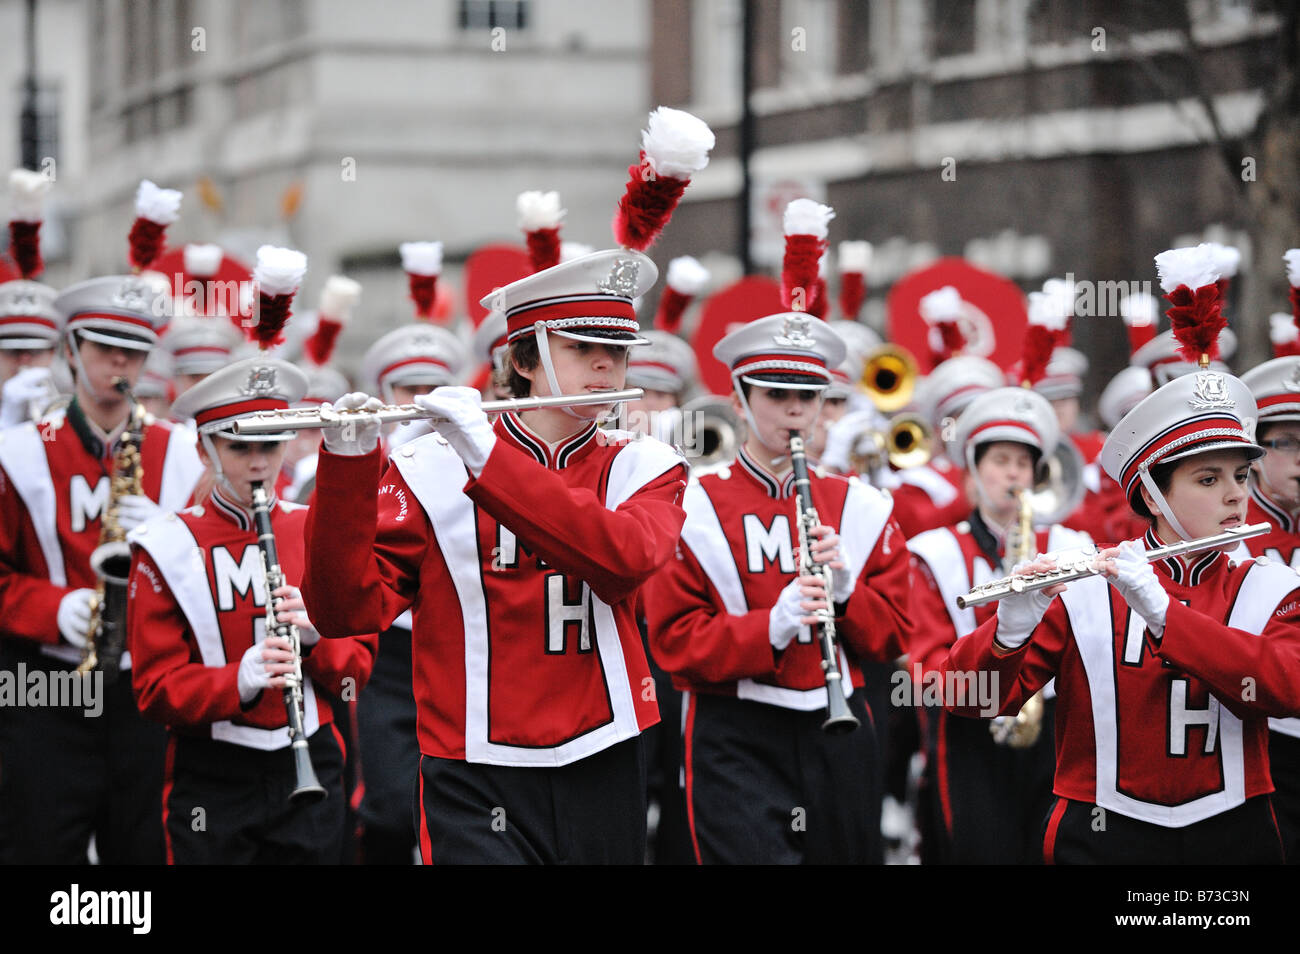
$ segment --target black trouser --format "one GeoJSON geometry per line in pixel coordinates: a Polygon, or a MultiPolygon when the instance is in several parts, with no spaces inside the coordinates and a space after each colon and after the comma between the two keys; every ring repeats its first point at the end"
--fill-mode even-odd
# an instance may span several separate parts
{"type": "Polygon", "coordinates": [[[646,844],[645,759],[640,737],[624,741],[578,761],[560,767],[506,767],[424,756],[420,760],[421,853],[425,863],[450,864],[492,863],[573,864],[643,864],[646,844]]]}
{"type": "MultiPolygon", "coordinates": [[[[650,835],[650,858],[655,865],[694,865],[695,861],[681,780],[682,770],[682,693],[673,688],[670,676],[657,666],[647,644],[646,649],[660,713],[660,722],[642,732],[647,762],[647,789],[649,801],[659,808],[657,828],[650,835]]],[[[638,621],[642,628],[644,644],[644,621],[638,621]]]]}
{"type": "MultiPolygon", "coordinates": [[[[110,686],[102,686],[100,714],[86,717],[86,707],[6,706],[0,709],[0,841],[3,852],[0,862],[11,864],[83,864],[88,861],[87,848],[93,833],[98,859],[105,864],[161,864],[164,858],[161,801],[166,731],[140,717],[131,689],[129,670],[110,686]]],[[[74,668],[24,648],[7,647],[0,668],[17,676],[21,660],[28,675],[41,672],[49,683],[50,674],[65,673],[74,668]]]]}
{"type": "Polygon", "coordinates": [[[686,730],[685,757],[688,810],[701,863],[759,864],[768,863],[869,863],[880,855],[879,813],[871,801],[879,792],[877,740],[862,691],[854,691],[848,706],[862,723],[856,730],[839,736],[822,732],[825,711],[799,711],[731,697],[692,694],[686,730]]]}
{"type": "Polygon", "coordinates": [[[1043,858],[1053,864],[1255,865],[1283,863],[1283,851],[1269,796],[1252,797],[1236,808],[1182,828],[1170,828],[1133,819],[1083,802],[1056,797],[1043,827],[1043,858]]]}
{"type": "Polygon", "coordinates": [[[317,778],[328,794],[324,800],[291,802],[289,797],[295,786],[294,760],[289,748],[265,751],[225,742],[175,735],[168,752],[168,783],[165,804],[169,862],[177,864],[337,864],[343,836],[344,801],[341,778],[342,754],[332,725],[324,725],[309,738],[309,751],[317,778]]]}
{"type": "Polygon", "coordinates": [[[1300,739],[1270,730],[1269,735],[1269,756],[1272,780],[1276,790],[1271,797],[1283,841],[1287,864],[1300,864],[1300,739]]]}
{"type": "Polygon", "coordinates": [[[411,864],[417,842],[417,822],[413,811],[419,763],[415,702],[413,692],[410,630],[394,627],[380,634],[378,652],[370,680],[358,697],[357,721],[364,792],[360,812],[362,824],[362,862],[370,864],[411,864]]]}
{"type": "Polygon", "coordinates": [[[1040,737],[1034,745],[1020,750],[996,743],[990,733],[990,721],[935,712],[939,721],[933,761],[936,774],[934,806],[941,814],[944,837],[939,859],[948,864],[1038,864],[1042,862],[1041,826],[1051,802],[1055,763],[1053,735],[1055,699],[1044,699],[1040,737]]]}

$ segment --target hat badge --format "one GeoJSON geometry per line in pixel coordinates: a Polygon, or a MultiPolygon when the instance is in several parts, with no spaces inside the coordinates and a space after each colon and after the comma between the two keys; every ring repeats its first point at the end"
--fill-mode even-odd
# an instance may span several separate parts
{"type": "Polygon", "coordinates": [[[816,342],[811,333],[811,319],[807,314],[797,313],[787,316],[784,320],[781,333],[774,337],[774,341],[778,346],[795,348],[805,350],[811,350],[815,348],[816,342]]]}
{"type": "Polygon", "coordinates": [[[1194,395],[1187,401],[1191,407],[1198,410],[1217,408],[1233,408],[1236,404],[1228,394],[1224,374],[1205,371],[1194,373],[1194,395]]]}
{"type": "Polygon", "coordinates": [[[1300,364],[1295,364],[1289,377],[1284,380],[1283,387],[1287,390],[1293,392],[1300,392],[1300,364]]]}
{"type": "Polygon", "coordinates": [[[247,382],[241,390],[246,395],[263,397],[273,394],[276,389],[276,369],[271,366],[256,366],[249,370],[247,382]]]}
{"type": "Polygon", "coordinates": [[[1023,420],[1031,420],[1035,409],[1035,405],[1031,399],[1026,396],[1018,396],[1015,401],[1012,408],[1012,415],[1023,420]]]}
{"type": "Polygon", "coordinates": [[[5,306],[6,310],[15,315],[38,315],[41,311],[40,304],[36,296],[33,292],[25,290],[15,292],[11,294],[5,306]]]}
{"type": "Polygon", "coordinates": [[[134,311],[144,311],[149,307],[151,296],[151,289],[147,284],[134,276],[127,276],[111,299],[111,305],[134,311]]]}
{"type": "Polygon", "coordinates": [[[616,259],[614,264],[606,278],[597,283],[597,292],[631,299],[635,292],[639,269],[639,265],[634,259],[616,259]]]}

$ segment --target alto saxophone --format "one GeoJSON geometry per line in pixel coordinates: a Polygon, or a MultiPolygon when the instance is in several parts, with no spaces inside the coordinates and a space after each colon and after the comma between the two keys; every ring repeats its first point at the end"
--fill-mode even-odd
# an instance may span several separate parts
{"type": "Polygon", "coordinates": [[[91,603],[91,619],[86,646],[77,672],[84,674],[97,670],[103,673],[105,685],[112,685],[119,676],[126,635],[127,584],[131,560],[130,548],[125,539],[127,533],[120,525],[118,511],[122,496],[143,494],[141,455],[146,413],[142,405],[135,401],[126,378],[117,378],[112,385],[129,400],[130,407],[127,422],[115,453],[108,500],[101,518],[100,543],[91,554],[90,563],[98,579],[91,603]]]}
{"type": "MultiPolygon", "coordinates": [[[[1015,749],[1030,748],[1036,743],[1041,733],[1043,712],[1043,698],[1041,690],[1024,702],[1018,714],[1014,716],[998,716],[991,721],[989,729],[995,743],[1015,749]]],[[[1023,488],[1018,491],[1019,506],[1017,523],[1014,536],[1009,540],[1003,568],[1009,573],[1014,566],[1037,556],[1033,526],[1032,488],[1023,488]]]]}

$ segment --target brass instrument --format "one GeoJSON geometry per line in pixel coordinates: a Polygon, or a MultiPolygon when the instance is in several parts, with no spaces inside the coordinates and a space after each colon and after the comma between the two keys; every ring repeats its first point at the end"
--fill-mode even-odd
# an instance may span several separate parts
{"type": "MultiPolygon", "coordinates": [[[[351,409],[336,409],[324,410],[320,407],[303,407],[284,410],[256,412],[233,422],[233,430],[238,434],[261,434],[285,431],[340,426],[349,422],[386,424],[410,421],[442,421],[438,414],[414,404],[401,405],[385,405],[375,410],[351,409]]],[[[520,412],[544,408],[610,404],[639,399],[645,392],[639,388],[578,394],[486,401],[481,404],[482,410],[489,415],[511,411],[520,412]]]]}
{"type": "Polygon", "coordinates": [[[730,400],[712,395],[705,395],[684,403],[681,408],[684,445],[684,455],[693,468],[705,467],[730,461],[735,458],[744,436],[744,423],[732,407],[730,400]],[[691,440],[684,440],[689,435],[691,440]]]}
{"type": "Polygon", "coordinates": [[[302,669],[300,632],[295,624],[278,620],[276,608],[282,598],[272,596],[273,591],[285,584],[271,524],[269,498],[261,481],[252,483],[253,513],[266,588],[266,633],[289,640],[293,657],[293,671],[285,674],[284,701],[288,716],[288,726],[295,769],[295,787],[290,796],[291,801],[317,801],[327,796],[326,790],[320,785],[312,765],[304,725],[305,721],[304,680],[302,669]]]}
{"type": "Polygon", "coordinates": [[[881,412],[888,414],[899,410],[909,403],[913,395],[918,377],[918,369],[914,357],[905,349],[887,342],[865,356],[863,371],[858,382],[858,390],[867,395],[881,412]]]}
{"type": "Polygon", "coordinates": [[[126,542],[126,532],[120,525],[118,514],[121,497],[143,494],[140,449],[143,441],[146,411],[131,395],[129,381],[117,377],[112,386],[126,397],[130,406],[127,421],[114,456],[113,473],[110,477],[109,497],[101,517],[101,531],[99,543],[89,560],[98,580],[91,602],[91,618],[86,646],[76,672],[84,674],[95,670],[102,671],[105,685],[112,685],[120,674],[120,666],[126,638],[127,586],[131,561],[130,547],[126,542]]]}
{"type": "MultiPolygon", "coordinates": [[[[1015,749],[1031,748],[1041,735],[1043,710],[1043,698],[1041,689],[1024,702],[1016,716],[998,716],[992,719],[989,726],[990,733],[996,743],[1015,749]]],[[[1033,559],[1037,554],[1033,524],[1035,515],[1032,491],[1026,487],[1012,492],[1019,500],[1017,523],[1012,536],[1008,540],[1003,568],[1008,572],[1017,564],[1033,559]]]]}
{"type": "MultiPolygon", "coordinates": [[[[956,599],[958,607],[963,609],[994,601],[1015,593],[1031,592],[1099,574],[1094,565],[1096,554],[1095,548],[1090,551],[1080,551],[1059,559],[1056,568],[1047,571],[1010,576],[982,584],[956,599]]],[[[1236,546],[1240,541],[1270,532],[1271,524],[1262,523],[1253,525],[1244,525],[1205,537],[1178,542],[1146,551],[1147,562],[1153,562],[1169,557],[1223,547],[1228,548],[1236,546]]]]}
{"type": "MultiPolygon", "coordinates": [[[[800,553],[800,575],[818,575],[823,581],[828,603],[833,600],[832,571],[828,564],[815,562],[811,549],[811,531],[821,523],[812,502],[809,476],[803,440],[797,431],[791,431],[789,436],[790,458],[794,473],[798,505],[797,519],[800,553]]],[[[834,734],[843,734],[858,728],[860,722],[848,709],[839,667],[834,610],[829,606],[816,612],[818,620],[814,627],[820,648],[828,701],[827,717],[822,726],[823,731],[834,734]]]]}
{"type": "Polygon", "coordinates": [[[1086,491],[1083,474],[1085,463],[1081,454],[1068,436],[1063,434],[1052,454],[1046,457],[1040,465],[1040,471],[1033,487],[1033,503],[1034,519],[1039,523],[1045,525],[1057,524],[1069,517],[1077,508],[1082,501],[1086,491]]]}
{"type": "Polygon", "coordinates": [[[931,428],[919,414],[901,413],[890,419],[885,430],[867,428],[855,436],[851,444],[850,463],[854,473],[868,475],[879,472],[887,464],[898,471],[926,464],[930,458],[931,428]]]}

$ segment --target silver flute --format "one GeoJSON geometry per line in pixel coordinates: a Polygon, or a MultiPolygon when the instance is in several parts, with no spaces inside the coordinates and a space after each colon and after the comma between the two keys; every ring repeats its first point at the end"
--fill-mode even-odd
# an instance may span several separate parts
{"type": "MultiPolygon", "coordinates": [[[[319,407],[292,408],[285,410],[255,412],[234,422],[233,429],[237,434],[262,434],[282,431],[331,427],[354,422],[359,424],[379,422],[383,424],[413,421],[435,421],[444,419],[438,414],[414,404],[385,405],[375,410],[351,409],[323,409],[319,407]]],[[[639,399],[645,392],[639,388],[587,393],[489,401],[481,403],[482,410],[488,414],[510,411],[519,412],[554,407],[612,404],[639,399]]]]}
{"type": "MultiPolygon", "coordinates": [[[[979,585],[963,596],[958,596],[955,601],[960,609],[981,605],[1014,594],[1034,591],[1095,575],[1101,572],[1092,566],[1098,551],[1069,554],[1054,570],[1006,577],[979,585]]],[[[1146,551],[1145,556],[1149,563],[1172,556],[1212,549],[1271,532],[1271,524],[1261,523],[1233,528],[1214,535],[1178,542],[1146,551]]]]}

